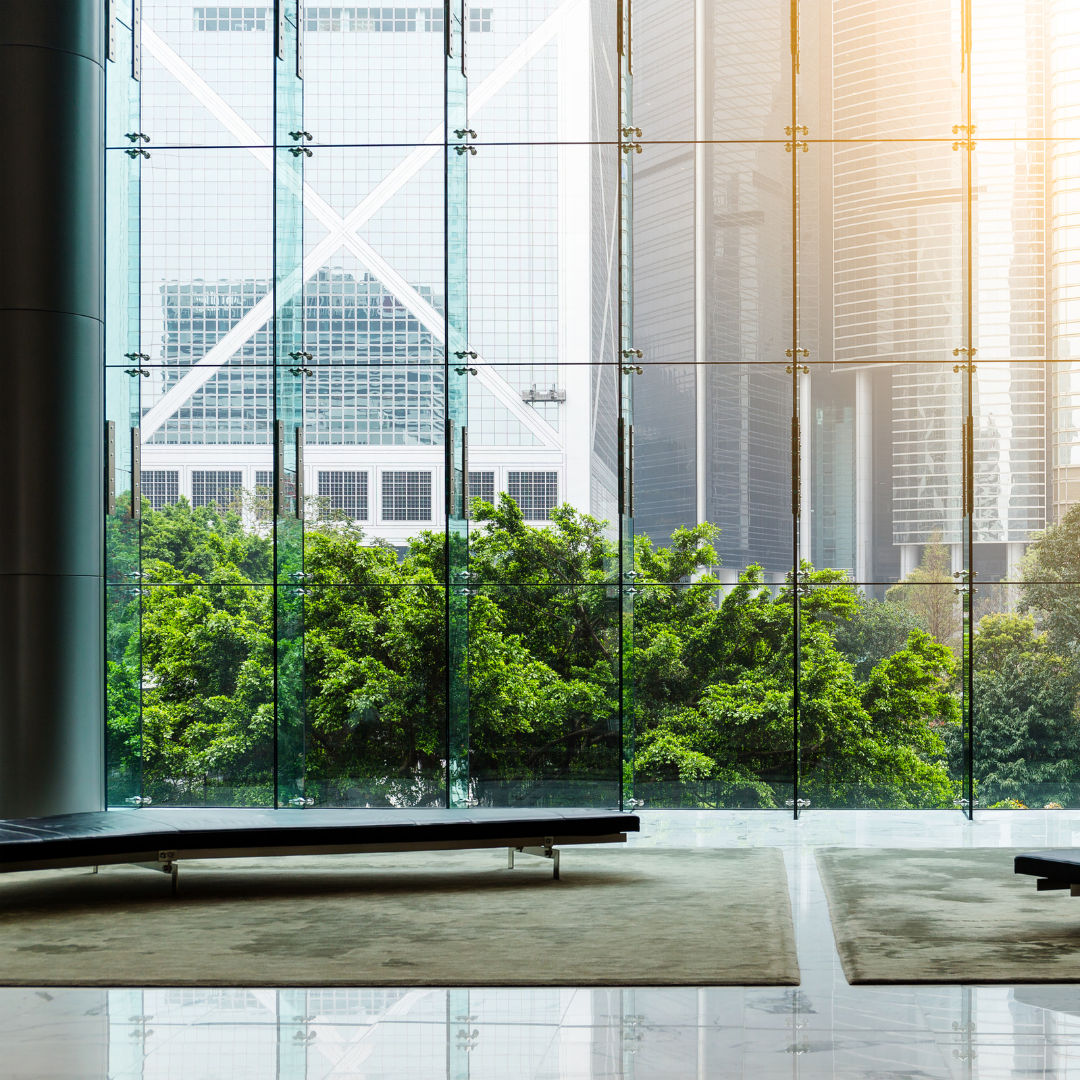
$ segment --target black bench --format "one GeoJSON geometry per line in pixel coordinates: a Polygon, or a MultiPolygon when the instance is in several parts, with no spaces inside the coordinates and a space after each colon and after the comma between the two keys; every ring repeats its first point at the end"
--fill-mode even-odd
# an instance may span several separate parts
{"type": "Polygon", "coordinates": [[[640,831],[637,816],[616,811],[568,809],[548,810],[347,809],[143,808],[0,821],[0,873],[125,863],[138,864],[170,874],[175,894],[179,862],[184,860],[241,857],[508,848],[508,866],[512,868],[515,851],[552,859],[554,879],[559,877],[559,846],[625,842],[627,832],[640,831]]]}
{"type": "Polygon", "coordinates": [[[1014,873],[1038,877],[1036,884],[1039,891],[1070,889],[1073,896],[1080,896],[1080,848],[1067,848],[1054,850],[1024,853],[1014,858],[1014,873]]]}

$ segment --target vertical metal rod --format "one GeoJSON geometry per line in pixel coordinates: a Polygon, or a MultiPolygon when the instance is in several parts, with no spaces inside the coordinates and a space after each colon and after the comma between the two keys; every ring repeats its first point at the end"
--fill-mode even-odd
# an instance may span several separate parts
{"type": "Polygon", "coordinates": [[[453,518],[457,516],[456,509],[457,485],[456,480],[456,465],[454,453],[455,433],[456,424],[453,418],[447,416],[446,425],[446,442],[447,446],[445,494],[448,518],[453,518]]]}
{"type": "MultiPolygon", "coordinates": [[[[618,511],[621,517],[626,514],[626,486],[625,481],[626,475],[625,452],[625,423],[623,415],[619,415],[617,419],[617,458],[618,478],[617,482],[618,492],[618,511]]],[[[620,583],[623,578],[620,573],[620,583]]]]}
{"type": "Polygon", "coordinates": [[[627,516],[632,519],[634,515],[634,425],[630,423],[627,430],[627,467],[626,471],[627,501],[627,516]]]}
{"type": "Polygon", "coordinates": [[[285,42],[286,38],[285,25],[286,4],[289,0],[275,0],[276,31],[275,38],[275,53],[278,60],[285,60],[285,42]]]}
{"type": "Polygon", "coordinates": [[[117,0],[106,0],[106,16],[107,20],[106,35],[106,59],[115,63],[116,57],[116,8],[117,0]]]}
{"type": "Polygon", "coordinates": [[[966,366],[967,397],[966,408],[965,472],[964,479],[967,507],[967,586],[964,597],[967,610],[965,637],[965,690],[967,699],[965,740],[967,748],[966,796],[968,818],[974,820],[974,676],[973,655],[974,627],[974,544],[975,522],[974,487],[974,432],[973,397],[974,375],[973,280],[974,273],[973,244],[973,171],[974,129],[972,121],[972,0],[965,0],[963,15],[963,56],[966,131],[965,148],[964,204],[965,208],[965,246],[966,354],[968,362],[966,366]]]}
{"type": "Polygon", "coordinates": [[[130,451],[131,471],[131,504],[130,515],[133,520],[141,520],[141,429],[134,426],[131,430],[131,447],[130,451]]]}
{"type": "Polygon", "coordinates": [[[303,520],[304,514],[304,500],[305,496],[304,483],[304,428],[301,424],[295,427],[295,455],[296,459],[295,480],[296,499],[295,504],[295,514],[298,519],[303,520]]]}
{"type": "Polygon", "coordinates": [[[280,517],[286,515],[285,476],[285,443],[284,420],[279,418],[275,420],[274,464],[274,517],[280,517]]]}
{"type": "Polygon", "coordinates": [[[793,815],[797,820],[799,813],[799,728],[801,717],[801,633],[799,575],[801,560],[800,528],[801,506],[801,482],[799,394],[799,195],[798,148],[799,134],[798,105],[799,43],[799,0],[790,0],[791,130],[790,137],[792,198],[791,277],[791,380],[793,430],[791,471],[792,495],[792,535],[793,571],[792,590],[793,624],[793,735],[792,749],[793,815]]]}
{"type": "Polygon", "coordinates": [[[137,83],[143,79],[143,0],[132,0],[132,77],[137,83]]]}
{"type": "MultiPolygon", "coordinates": [[[[614,375],[617,389],[617,496],[618,516],[617,589],[617,615],[619,630],[619,655],[617,687],[619,707],[618,727],[619,749],[619,808],[624,808],[631,793],[626,790],[626,725],[633,722],[625,707],[625,619],[626,599],[624,587],[625,565],[624,400],[622,378],[621,351],[630,347],[628,334],[626,297],[629,286],[626,263],[630,164],[628,155],[623,154],[620,147],[617,165],[617,184],[618,220],[617,224],[618,326],[614,375]]],[[[620,135],[630,126],[632,113],[629,107],[629,0],[617,0],[617,75],[616,118],[620,135]]]]}
{"type": "MultiPolygon", "coordinates": [[[[448,60],[452,57],[452,13],[454,0],[444,0],[443,134],[443,294],[445,299],[443,321],[443,411],[446,418],[444,425],[444,493],[443,534],[444,538],[443,579],[443,644],[448,661],[443,678],[445,701],[443,735],[446,750],[444,776],[444,806],[453,807],[453,757],[454,753],[452,720],[454,696],[452,650],[453,646],[451,592],[452,572],[450,476],[453,468],[453,460],[450,410],[451,392],[451,375],[450,358],[452,337],[451,322],[452,294],[451,290],[450,197],[450,112],[449,101],[450,81],[448,60]]],[[[448,997],[447,1006],[447,1070],[449,1074],[450,1006],[448,997]]]]}
{"type": "Polygon", "coordinates": [[[706,274],[706,183],[705,176],[707,149],[705,142],[707,127],[705,68],[706,45],[705,40],[705,0],[695,0],[695,95],[694,202],[695,207],[694,240],[695,396],[695,488],[696,520],[699,525],[705,522],[707,511],[706,487],[707,451],[707,324],[706,315],[707,297],[706,274]]]}
{"type": "Polygon", "coordinates": [[[106,516],[114,516],[116,511],[116,476],[115,422],[110,420],[105,423],[105,490],[106,516]]]}
{"type": "Polygon", "coordinates": [[[303,0],[296,0],[296,17],[297,21],[296,32],[296,76],[302,80],[304,76],[304,9],[303,0]]]}
{"type": "Polygon", "coordinates": [[[459,0],[460,5],[461,39],[461,72],[463,77],[467,77],[467,30],[468,12],[464,0],[459,0]]]}
{"type": "Polygon", "coordinates": [[[470,503],[471,497],[469,479],[468,446],[468,431],[467,426],[463,425],[461,430],[462,452],[462,518],[467,521],[470,517],[470,503]]]}

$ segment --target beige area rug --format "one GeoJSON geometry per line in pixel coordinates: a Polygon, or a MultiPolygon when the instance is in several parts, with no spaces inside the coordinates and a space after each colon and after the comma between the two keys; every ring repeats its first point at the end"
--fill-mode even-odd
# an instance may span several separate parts
{"type": "Polygon", "coordinates": [[[817,863],[828,900],[834,936],[847,980],[852,984],[985,983],[1080,982],[1080,898],[1071,898],[1067,890],[1037,893],[1035,877],[1013,874],[1013,858],[1027,849],[907,849],[831,848],[817,850],[817,863]]]}
{"type": "Polygon", "coordinates": [[[785,869],[779,849],[650,849],[619,846],[562,849],[561,881],[553,881],[549,862],[518,854],[514,871],[506,870],[506,850],[182,862],[176,900],[165,875],[134,867],[10,874],[0,879],[0,984],[107,986],[411,986],[798,985],[799,977],[785,869]]]}

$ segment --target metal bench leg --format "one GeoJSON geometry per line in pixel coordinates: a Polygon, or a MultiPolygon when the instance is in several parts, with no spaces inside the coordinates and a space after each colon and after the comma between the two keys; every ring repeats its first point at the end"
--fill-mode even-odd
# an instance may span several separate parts
{"type": "Polygon", "coordinates": [[[508,850],[508,855],[507,870],[514,870],[514,861],[515,849],[511,846],[508,850]]]}
{"type": "Polygon", "coordinates": [[[160,851],[157,863],[137,863],[133,864],[152,870],[163,872],[171,877],[171,893],[174,898],[178,895],[178,864],[175,851],[160,851]]]}
{"type": "MultiPolygon", "coordinates": [[[[516,849],[522,853],[551,860],[553,864],[553,880],[560,880],[559,850],[553,846],[553,838],[546,838],[543,846],[529,846],[516,849]]],[[[510,862],[512,866],[514,848],[510,850],[510,862]]]]}

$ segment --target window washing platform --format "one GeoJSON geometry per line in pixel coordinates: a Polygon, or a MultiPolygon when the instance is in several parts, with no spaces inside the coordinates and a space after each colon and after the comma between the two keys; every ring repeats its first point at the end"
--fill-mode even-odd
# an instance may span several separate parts
{"type": "Polygon", "coordinates": [[[515,852],[547,858],[553,863],[553,878],[559,879],[559,848],[572,845],[626,842],[627,833],[640,831],[639,819],[633,814],[607,810],[559,809],[411,809],[407,810],[355,809],[143,808],[0,821],[0,873],[131,863],[171,875],[174,896],[177,890],[179,862],[198,859],[506,848],[511,869],[515,852]]]}

